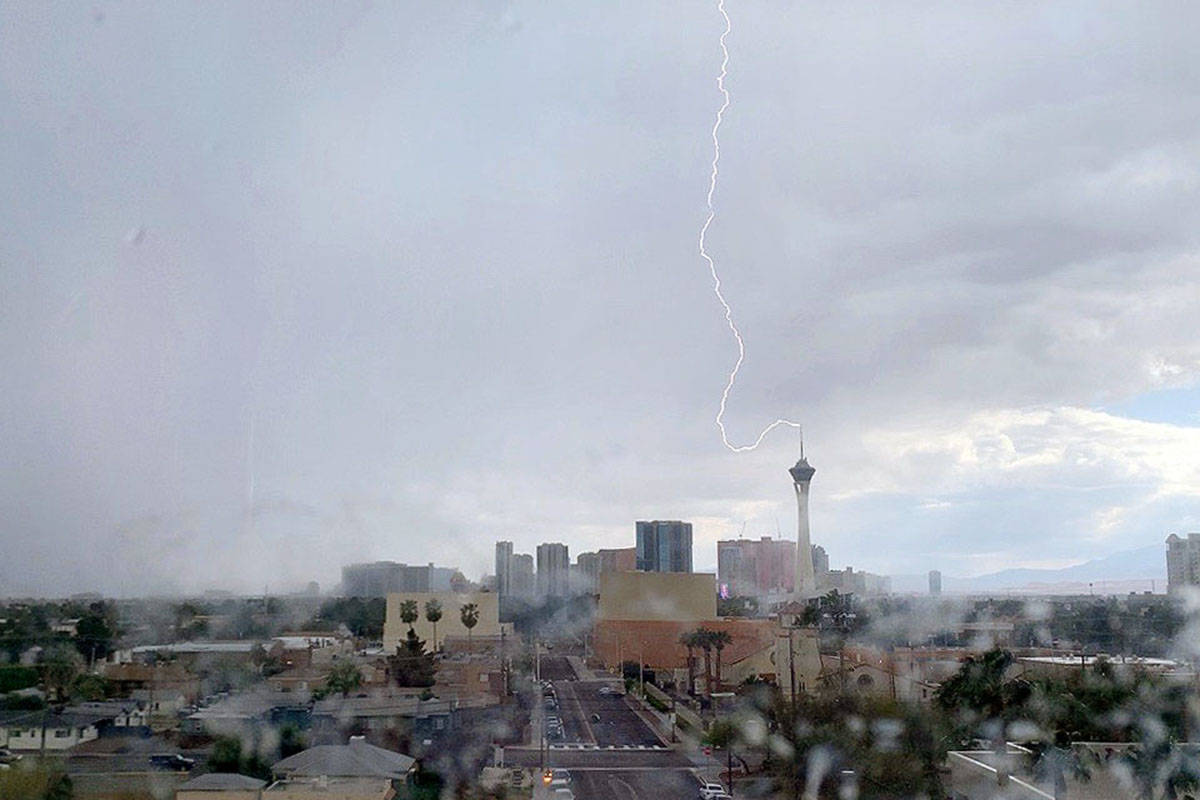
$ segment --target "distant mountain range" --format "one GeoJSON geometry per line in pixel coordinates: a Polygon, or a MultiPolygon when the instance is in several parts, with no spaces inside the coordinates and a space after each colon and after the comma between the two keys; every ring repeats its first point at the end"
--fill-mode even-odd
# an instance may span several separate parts
{"type": "MultiPolygon", "coordinates": [[[[1102,593],[1126,593],[1132,591],[1166,591],[1166,571],[1165,550],[1161,544],[1116,553],[1072,566],[1058,569],[1013,568],[968,578],[943,575],[942,584],[944,593],[963,593],[999,591],[1075,594],[1102,593]]],[[[924,593],[928,591],[927,575],[896,575],[892,577],[892,591],[903,593],[913,592],[924,593]]]]}

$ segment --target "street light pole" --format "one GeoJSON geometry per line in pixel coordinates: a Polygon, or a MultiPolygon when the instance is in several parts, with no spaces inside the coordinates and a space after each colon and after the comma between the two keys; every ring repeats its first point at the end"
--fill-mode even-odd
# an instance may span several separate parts
{"type": "Polygon", "coordinates": [[[730,797],[733,797],[734,791],[734,783],[732,769],[732,747],[733,743],[731,735],[726,747],[727,751],[727,775],[729,787],[729,793],[730,797]]]}

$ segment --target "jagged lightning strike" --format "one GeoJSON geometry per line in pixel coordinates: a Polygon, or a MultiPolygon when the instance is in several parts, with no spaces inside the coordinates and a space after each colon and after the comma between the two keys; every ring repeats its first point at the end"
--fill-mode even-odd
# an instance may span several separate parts
{"type": "Polygon", "coordinates": [[[780,426],[801,428],[799,423],[785,419],[777,419],[761,431],[751,445],[733,445],[728,438],[724,420],[728,398],[745,357],[745,347],[743,339],[733,319],[732,310],[721,290],[722,283],[713,259],[706,249],[706,235],[715,215],[713,200],[717,181],[720,156],[719,130],[725,112],[730,104],[730,96],[725,86],[729,56],[725,40],[731,31],[731,21],[724,7],[724,0],[718,0],[717,7],[725,22],[725,28],[719,39],[722,56],[721,68],[716,81],[723,100],[717,112],[711,134],[714,152],[706,201],[708,213],[699,234],[699,253],[708,264],[713,282],[714,292],[724,311],[725,320],[737,343],[738,355],[724,388],[715,420],[723,443],[731,452],[744,452],[756,449],[770,432],[780,426]]]}

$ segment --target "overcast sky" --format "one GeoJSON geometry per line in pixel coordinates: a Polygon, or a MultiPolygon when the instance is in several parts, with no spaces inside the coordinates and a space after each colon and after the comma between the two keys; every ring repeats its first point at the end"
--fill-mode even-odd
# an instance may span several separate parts
{"type": "MultiPolygon", "coordinates": [[[[786,469],[797,457],[796,433],[779,429],[754,453],[724,450],[712,418],[736,350],[695,247],[707,186],[722,21],[714,3],[122,3],[4,3],[0,20],[0,594],[285,589],[314,579],[331,588],[344,562],[378,558],[457,565],[474,578],[490,568],[494,540],[567,542],[573,552],[632,544],[636,518],[685,518],[696,523],[696,566],[713,567],[717,537],[795,534],[795,506],[786,469]]],[[[726,418],[731,438],[744,443],[779,415],[802,421],[813,466],[812,532],[837,567],[969,575],[1010,566],[1060,566],[1200,528],[1200,63],[1194,47],[1200,12],[1195,3],[730,3],[729,107],[709,245],[748,349],[726,418]]]]}

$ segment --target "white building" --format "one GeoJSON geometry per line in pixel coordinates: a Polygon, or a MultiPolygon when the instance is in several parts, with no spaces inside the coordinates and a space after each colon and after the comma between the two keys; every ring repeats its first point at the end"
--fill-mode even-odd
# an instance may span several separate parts
{"type": "Polygon", "coordinates": [[[97,724],[101,719],[95,715],[68,713],[44,713],[40,710],[14,712],[0,715],[0,746],[15,750],[41,750],[43,741],[43,726],[46,751],[64,751],[83,743],[98,738],[99,734],[97,724]]]}

